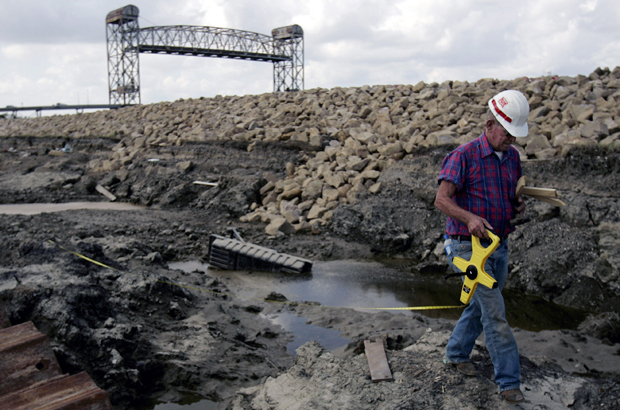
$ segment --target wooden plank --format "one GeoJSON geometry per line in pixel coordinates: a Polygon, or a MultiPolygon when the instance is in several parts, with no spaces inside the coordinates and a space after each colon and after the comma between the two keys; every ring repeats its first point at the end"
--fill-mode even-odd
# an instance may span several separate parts
{"type": "Polygon", "coordinates": [[[114,201],[116,201],[116,196],[111,193],[106,189],[102,186],[98,184],[96,187],[96,190],[105,196],[113,202],[114,201]]]}
{"type": "Polygon", "coordinates": [[[517,196],[521,194],[524,187],[527,179],[526,176],[522,176],[518,181],[517,183],[516,190],[516,194],[517,196]]]}
{"type": "Polygon", "coordinates": [[[389,367],[382,340],[374,341],[364,340],[365,351],[371,374],[371,378],[373,382],[386,381],[392,381],[394,380],[389,367]]]}
{"type": "Polygon", "coordinates": [[[522,195],[535,196],[541,196],[555,198],[559,196],[556,189],[546,188],[532,187],[524,186],[520,192],[522,195]]]}
{"type": "Polygon", "coordinates": [[[531,197],[554,206],[562,207],[566,205],[564,202],[556,198],[553,198],[544,196],[530,195],[531,197]]]}
{"type": "Polygon", "coordinates": [[[193,184],[200,185],[210,186],[213,187],[218,186],[218,183],[207,182],[203,181],[193,181],[193,184]]]}

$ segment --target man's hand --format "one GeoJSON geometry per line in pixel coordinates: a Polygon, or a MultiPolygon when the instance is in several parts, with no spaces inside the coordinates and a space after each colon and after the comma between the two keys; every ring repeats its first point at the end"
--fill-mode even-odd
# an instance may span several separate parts
{"type": "Polygon", "coordinates": [[[482,239],[489,239],[488,233],[486,229],[493,230],[493,228],[486,219],[480,217],[476,215],[470,213],[471,217],[466,221],[470,234],[482,239]]]}

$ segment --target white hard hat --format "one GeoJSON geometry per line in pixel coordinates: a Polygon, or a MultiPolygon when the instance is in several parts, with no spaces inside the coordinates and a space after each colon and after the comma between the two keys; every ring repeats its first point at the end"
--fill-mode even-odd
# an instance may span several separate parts
{"type": "Polygon", "coordinates": [[[498,94],[489,100],[488,105],[498,122],[513,136],[518,137],[526,137],[528,134],[528,126],[527,121],[529,113],[529,104],[526,98],[521,92],[514,90],[506,90],[498,94]]]}

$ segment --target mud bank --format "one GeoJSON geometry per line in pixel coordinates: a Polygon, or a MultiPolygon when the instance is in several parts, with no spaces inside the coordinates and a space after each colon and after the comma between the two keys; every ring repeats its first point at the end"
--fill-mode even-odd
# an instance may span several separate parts
{"type": "MultiPolygon", "coordinates": [[[[271,304],[226,296],[249,291],[240,281],[213,278],[203,273],[166,269],[167,262],[206,258],[209,234],[225,234],[233,226],[248,240],[285,252],[317,260],[366,259],[376,255],[392,255],[407,260],[414,272],[443,268],[442,253],[435,253],[435,232],[398,251],[390,242],[364,240],[372,232],[384,236],[390,234],[389,225],[412,214],[399,215],[392,207],[407,209],[415,191],[407,182],[421,183],[421,178],[404,179],[409,172],[396,167],[385,175],[402,175],[401,181],[385,191],[384,209],[380,211],[378,198],[371,197],[348,210],[371,209],[357,225],[359,231],[341,232],[344,223],[355,219],[337,217],[318,232],[267,237],[261,224],[241,223],[231,209],[242,197],[233,194],[239,186],[232,184],[215,193],[187,184],[188,190],[174,206],[159,204],[146,209],[127,211],[79,210],[33,215],[2,215],[1,294],[13,323],[32,320],[51,340],[64,372],[88,371],[99,386],[105,388],[117,409],[138,408],[153,399],[175,401],[190,393],[220,402],[220,408],[258,406],[271,380],[298,368],[292,354],[285,349],[292,337],[266,319],[267,314],[277,312],[271,304]],[[108,269],[91,264],[61,249],[58,244],[116,269],[108,269]],[[197,206],[206,191],[213,196],[208,206],[197,206]]],[[[574,395],[559,394],[560,402],[589,399],[601,404],[618,397],[610,385],[618,357],[617,320],[613,312],[613,296],[598,308],[609,307],[607,316],[599,315],[582,324],[587,334],[576,332],[519,332],[522,359],[537,364],[528,369],[532,382],[554,387],[548,372],[574,381],[574,395]]],[[[338,352],[334,367],[347,376],[337,382],[328,378],[322,382],[334,384],[333,391],[347,391],[345,380],[362,380],[360,386],[369,384],[358,345],[368,337],[384,337],[395,374],[407,363],[421,359],[401,350],[413,344],[429,330],[445,333],[453,324],[448,320],[430,319],[420,316],[397,318],[345,310],[337,312],[292,305],[284,311],[305,316],[312,324],[341,331],[343,337],[354,341],[350,349],[338,352]]],[[[98,201],[103,197],[93,189],[93,183],[102,180],[82,165],[99,150],[77,152],[77,156],[32,155],[32,146],[27,157],[17,153],[2,154],[4,182],[31,174],[35,185],[3,183],[3,199],[33,202],[98,201]]],[[[459,390],[448,385],[469,386],[468,382],[437,367],[433,355],[425,362],[417,362],[414,374],[423,369],[430,379],[445,378],[444,385],[423,383],[417,394],[434,404],[458,398],[459,390]]],[[[540,208],[545,217],[528,225],[513,243],[533,253],[550,244],[534,243],[537,233],[566,226],[551,210],[540,208]]],[[[401,395],[400,386],[418,386],[419,376],[409,378],[405,384],[387,383],[373,386],[378,395],[364,407],[355,399],[348,408],[376,408],[378,397],[393,397],[384,408],[408,401],[412,393],[401,395]]],[[[476,382],[485,386],[477,393],[480,401],[485,394],[495,395],[482,344],[478,363],[485,362],[487,377],[476,382]]],[[[126,179],[133,184],[157,185],[165,181],[168,187],[180,184],[182,180],[137,176],[126,179]]],[[[440,216],[431,216],[421,222],[438,231],[442,223],[440,216]]],[[[520,269],[513,268],[512,282],[519,285],[520,272],[532,272],[524,261],[520,269]]],[[[546,271],[546,283],[552,284],[567,274],[558,267],[556,280],[546,271]]],[[[310,392],[306,398],[298,397],[300,403],[314,403],[320,399],[310,392]]],[[[261,300],[279,289],[265,289],[254,296],[261,300]]],[[[432,152],[417,159],[423,162],[442,154],[432,152]]],[[[513,254],[514,261],[526,260],[528,255],[513,254]]],[[[246,166],[265,166],[250,159],[246,166]]],[[[423,212],[432,215],[433,210],[424,206],[423,212]]],[[[195,180],[198,174],[180,177],[195,180]]],[[[220,147],[234,153],[238,148],[220,147]]],[[[316,392],[326,390],[318,383],[316,392]]],[[[52,144],[54,140],[36,140],[52,144]]],[[[582,241],[570,246],[584,246],[582,241]]]]}

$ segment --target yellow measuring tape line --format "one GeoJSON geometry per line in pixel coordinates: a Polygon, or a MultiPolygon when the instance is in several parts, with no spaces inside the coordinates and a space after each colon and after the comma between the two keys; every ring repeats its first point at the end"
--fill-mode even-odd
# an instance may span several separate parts
{"type": "MultiPolygon", "coordinates": [[[[376,308],[378,307],[347,307],[333,306],[309,304],[301,302],[281,301],[277,301],[255,298],[244,298],[247,300],[252,300],[264,302],[297,306],[313,307],[317,307],[335,309],[349,309],[372,310],[427,310],[442,309],[463,308],[467,305],[455,306],[432,306],[410,307],[376,308]]],[[[220,292],[211,291],[197,287],[183,285],[165,281],[158,280],[158,282],[184,288],[206,292],[233,297],[237,297],[237,296],[220,292]]]]}
{"type": "MultiPolygon", "coordinates": [[[[377,308],[379,307],[342,307],[318,305],[299,302],[283,301],[277,301],[255,298],[245,298],[246,300],[250,300],[287,305],[310,307],[315,307],[337,309],[348,309],[371,310],[403,310],[401,311],[451,309],[458,309],[463,308],[468,305],[452,306],[429,306],[407,307],[377,308]]],[[[157,282],[170,285],[193,290],[210,293],[221,296],[227,296],[235,298],[238,298],[238,296],[221,292],[209,290],[193,286],[183,285],[167,281],[157,280],[157,282]]],[[[99,266],[109,269],[121,272],[120,270],[97,261],[87,257],[60,245],[51,240],[48,241],[61,249],[99,266]]]]}
{"type": "Polygon", "coordinates": [[[97,261],[80,254],[75,252],[56,243],[50,240],[49,241],[49,242],[59,247],[59,248],[75,255],[90,262],[105,268],[118,271],[118,269],[109,266],[97,261]]]}

